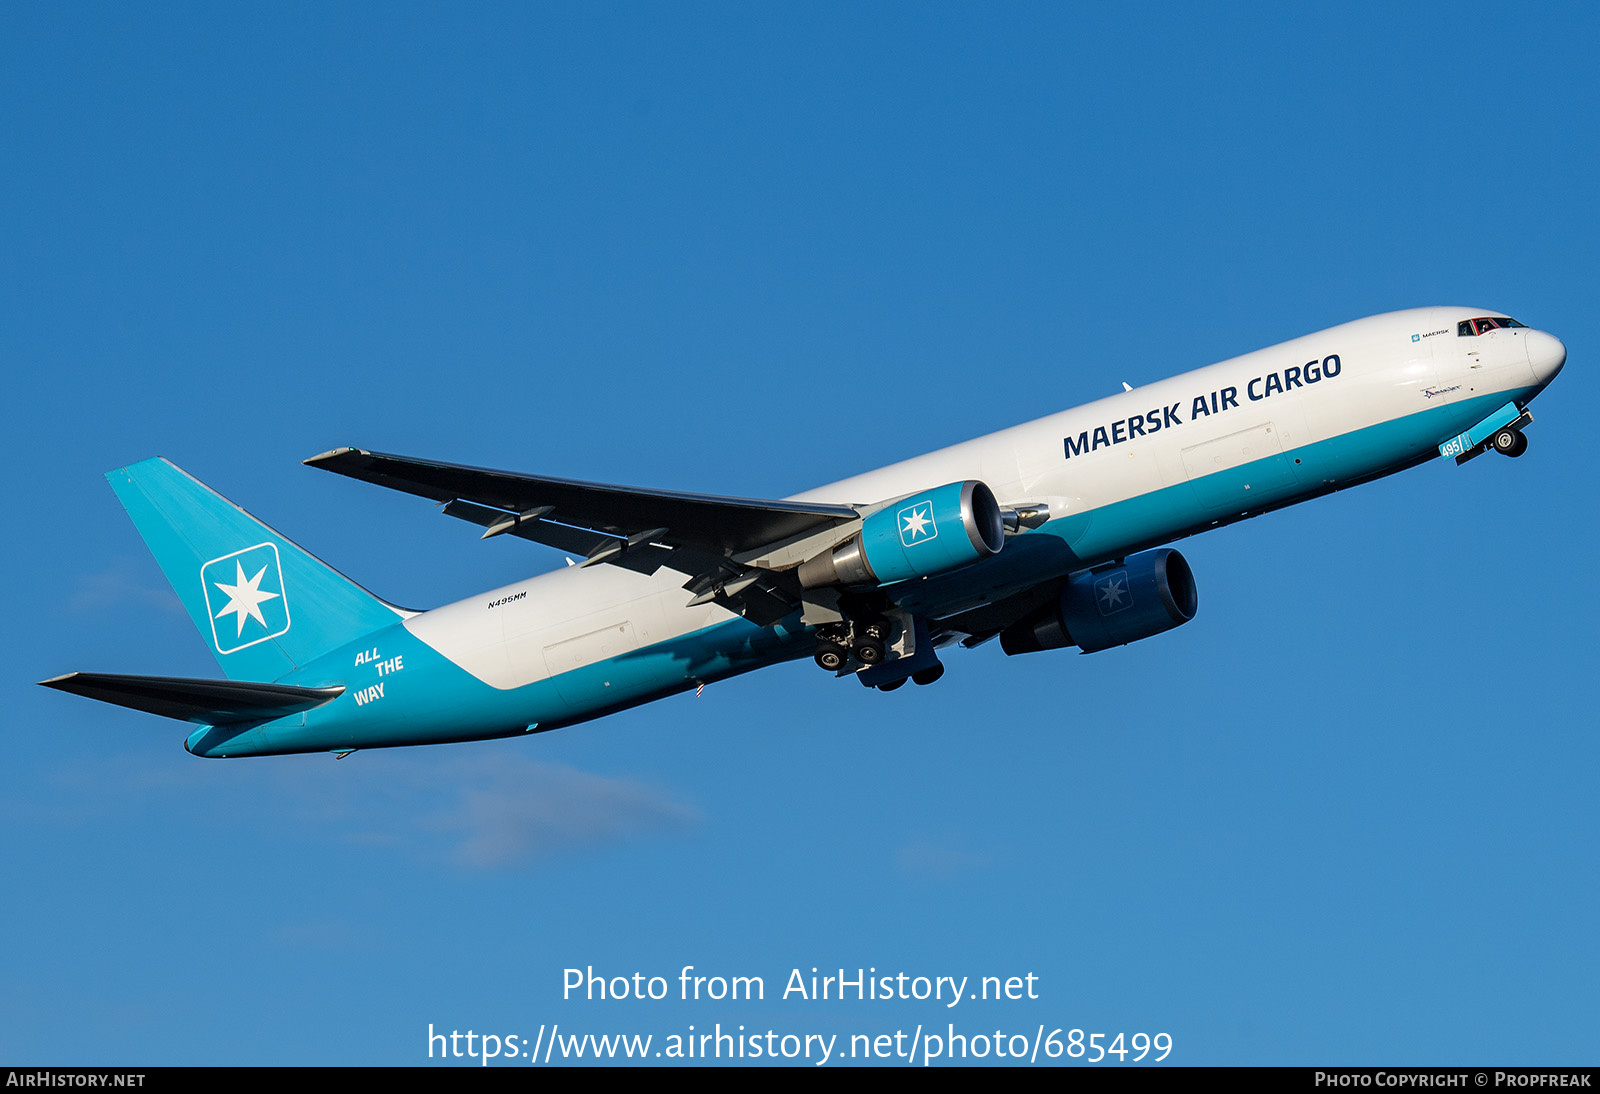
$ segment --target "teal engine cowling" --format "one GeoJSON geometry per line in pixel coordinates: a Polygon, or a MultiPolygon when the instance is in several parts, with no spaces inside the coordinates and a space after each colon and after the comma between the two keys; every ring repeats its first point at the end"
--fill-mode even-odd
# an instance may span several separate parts
{"type": "Polygon", "coordinates": [[[1128,557],[1120,567],[1074,574],[1056,602],[1042,612],[1024,618],[1001,633],[1001,646],[1008,655],[1075,646],[1088,653],[1133,642],[1190,622],[1197,610],[1197,590],[1191,567],[1178,551],[1164,547],[1128,557]]]}
{"type": "Polygon", "coordinates": [[[913,494],[873,512],[864,519],[860,532],[844,544],[803,563],[799,569],[799,579],[805,587],[883,585],[948,572],[998,553],[1004,544],[1004,515],[992,491],[982,481],[968,480],[913,494]]]}

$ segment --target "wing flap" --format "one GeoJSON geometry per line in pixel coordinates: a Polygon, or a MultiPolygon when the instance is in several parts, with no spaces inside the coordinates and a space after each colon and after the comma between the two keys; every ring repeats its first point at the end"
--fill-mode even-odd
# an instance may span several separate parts
{"type": "MultiPolygon", "coordinates": [[[[561,524],[540,518],[517,521],[504,529],[505,534],[543,544],[564,552],[586,557],[613,542],[617,542],[620,537],[561,524]]],[[[456,499],[445,505],[442,510],[445,514],[477,524],[492,530],[507,521],[506,511],[456,499]]]]}

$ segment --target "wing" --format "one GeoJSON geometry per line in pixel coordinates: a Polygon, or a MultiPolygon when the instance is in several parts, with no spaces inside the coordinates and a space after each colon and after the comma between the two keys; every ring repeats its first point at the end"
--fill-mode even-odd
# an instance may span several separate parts
{"type": "Polygon", "coordinates": [[[508,533],[584,557],[583,566],[602,562],[650,573],[664,565],[690,576],[691,603],[717,602],[761,624],[774,622],[801,604],[800,588],[791,571],[802,561],[845,540],[859,527],[860,515],[852,506],[726,497],[624,487],[427,461],[342,447],[303,461],[309,465],[444,503],[444,513],[485,527],[484,537],[508,533]]]}

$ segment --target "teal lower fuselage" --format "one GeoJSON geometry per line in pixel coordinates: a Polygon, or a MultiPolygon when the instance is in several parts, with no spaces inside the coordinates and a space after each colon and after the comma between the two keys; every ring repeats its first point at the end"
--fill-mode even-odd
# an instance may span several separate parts
{"type": "Polygon", "coordinates": [[[285,683],[310,686],[343,685],[346,693],[323,707],[256,725],[203,727],[189,736],[185,747],[195,755],[219,758],[494,739],[569,725],[804,654],[808,637],[796,618],[765,629],[735,618],[701,631],[633,651],[625,655],[511,689],[498,689],[480,680],[414,636],[401,622],[349,645],[284,678],[285,683]]]}
{"type": "MultiPolygon", "coordinates": [[[[336,649],[280,678],[283,684],[345,687],[341,697],[316,709],[258,724],[199,728],[186,740],[188,751],[206,757],[232,757],[450,742],[511,736],[573,724],[812,652],[816,638],[797,613],[774,626],[760,627],[734,616],[653,642],[641,642],[602,659],[514,686],[495,686],[419,636],[418,618],[402,619],[336,649]]],[[[888,589],[891,599],[923,616],[935,619],[958,604],[993,598],[1150,547],[1404,469],[1437,455],[1437,446],[1510,401],[1523,406],[1548,380],[1430,406],[1271,454],[1217,472],[1060,515],[1026,536],[1055,536],[1053,550],[1008,551],[933,581],[913,581],[888,589]]],[[[494,630],[500,621],[485,610],[481,627],[494,630]]],[[[525,585],[530,596],[538,596],[539,578],[525,585]]]]}

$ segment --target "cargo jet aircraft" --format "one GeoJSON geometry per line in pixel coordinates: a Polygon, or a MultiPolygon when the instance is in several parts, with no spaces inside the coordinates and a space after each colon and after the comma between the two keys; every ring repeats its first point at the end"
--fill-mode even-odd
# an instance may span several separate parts
{"type": "Polygon", "coordinates": [[[429,611],[404,610],[372,595],[162,458],[111,471],[107,478],[221,665],[226,681],[74,672],[44,685],[197,724],[185,747],[199,757],[233,757],[493,739],[567,726],[767,665],[810,656],[823,669],[885,691],[942,676],[941,650],[997,638],[1008,655],[1072,647],[1095,653],[1181,626],[1197,613],[1196,580],[1171,541],[1400,471],[1442,455],[1462,464],[1491,448],[1510,457],[1525,451],[1529,403],[1566,363],[1560,340],[1490,310],[1431,307],[1354,321],[783,500],[730,498],[555,479],[337,448],[305,463],[442,503],[445,514],[567,553],[570,566],[429,611]]]}

